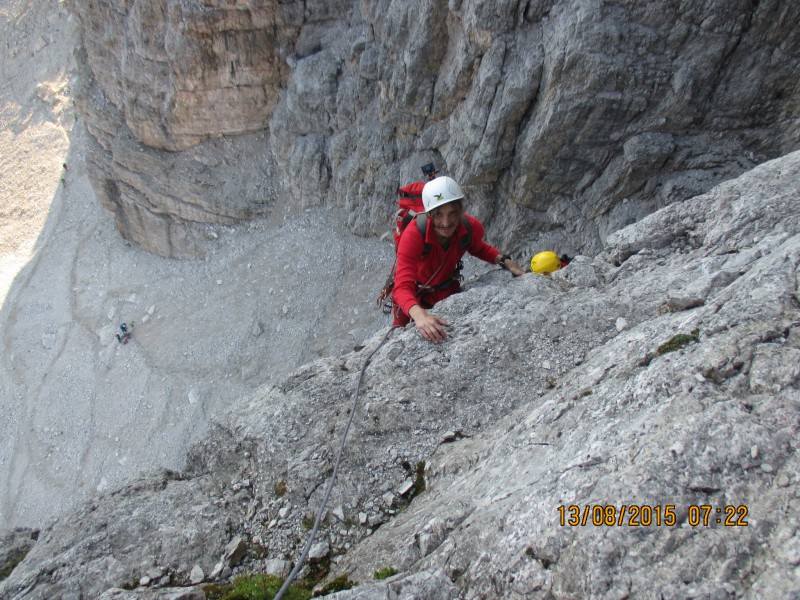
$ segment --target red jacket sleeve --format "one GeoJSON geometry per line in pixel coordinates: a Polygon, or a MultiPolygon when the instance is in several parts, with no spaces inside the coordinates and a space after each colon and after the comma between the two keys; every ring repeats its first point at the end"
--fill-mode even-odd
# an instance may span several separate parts
{"type": "Polygon", "coordinates": [[[424,242],[414,221],[405,228],[399,242],[396,259],[395,284],[393,294],[393,302],[400,307],[406,315],[411,307],[418,303],[416,296],[417,266],[424,248],[424,242]]]}

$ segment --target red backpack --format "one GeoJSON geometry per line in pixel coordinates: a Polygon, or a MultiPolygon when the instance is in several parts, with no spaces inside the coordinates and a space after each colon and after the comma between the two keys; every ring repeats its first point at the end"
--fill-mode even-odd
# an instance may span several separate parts
{"type": "Polygon", "coordinates": [[[399,198],[398,203],[399,207],[396,213],[396,225],[394,233],[395,247],[397,249],[401,235],[407,226],[414,218],[418,214],[425,213],[422,197],[422,192],[426,182],[422,181],[418,181],[399,188],[398,191],[399,198]]]}

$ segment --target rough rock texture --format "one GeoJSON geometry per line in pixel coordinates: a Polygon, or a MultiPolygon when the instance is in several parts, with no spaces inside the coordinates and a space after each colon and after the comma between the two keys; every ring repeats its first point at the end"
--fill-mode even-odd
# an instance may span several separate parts
{"type": "Polygon", "coordinates": [[[608,234],[666,204],[692,197],[766,159],[798,148],[800,81],[800,4],[782,1],[677,0],[673,2],[539,0],[535,2],[458,0],[345,2],[336,0],[309,3],[296,1],[70,0],[82,28],[83,50],[77,54],[84,70],[72,85],[95,142],[89,159],[96,194],[113,213],[122,234],[155,253],[178,257],[199,256],[203,223],[233,223],[266,213],[278,194],[288,194],[304,207],[327,203],[346,208],[353,232],[381,233],[390,221],[396,186],[419,176],[419,165],[432,160],[463,183],[499,242],[524,253],[546,246],[573,253],[595,254],[608,234]]]}
{"type": "Polygon", "coordinates": [[[151,589],[131,591],[117,588],[113,588],[98,596],[98,600],[206,600],[207,596],[201,589],[193,588],[166,588],[150,590],[151,589]]]}
{"type": "MultiPolygon", "coordinates": [[[[454,324],[449,341],[433,347],[408,330],[393,331],[374,356],[364,376],[358,410],[318,542],[336,573],[367,584],[376,570],[390,566],[407,574],[439,569],[448,576],[424,578],[441,587],[429,597],[449,597],[452,578],[463,598],[753,597],[782,598],[800,595],[799,563],[800,483],[796,449],[800,422],[800,204],[800,152],[763,165],[698,197],[671,205],[612,235],[598,258],[581,257],[551,278],[529,274],[514,281],[498,270],[473,282],[469,290],[445,301],[437,311],[454,324]]],[[[68,590],[90,597],[143,577],[156,566],[170,583],[188,583],[191,572],[223,576],[266,567],[274,559],[294,559],[321,499],[364,360],[382,342],[382,331],[354,353],[309,364],[277,386],[268,386],[232,405],[205,440],[196,445],[180,478],[166,472],[105,495],[43,530],[32,550],[0,588],[3,598],[51,598],[68,590]],[[239,535],[250,547],[242,565],[224,568],[225,548],[239,535]]]]}
{"type": "Polygon", "coordinates": [[[441,569],[431,569],[417,573],[400,575],[383,582],[379,582],[368,584],[349,590],[330,595],[331,600],[454,600],[459,597],[460,591],[441,569]]]}
{"type": "MultiPolygon", "coordinates": [[[[506,598],[555,597],[795,597],[800,591],[797,534],[800,512],[797,445],[799,394],[800,214],[797,209],[798,167],[797,153],[685,203],[673,205],[610,237],[604,255],[623,263],[594,292],[573,288],[559,298],[562,325],[584,327],[562,307],[612,303],[613,296],[623,297],[630,310],[621,313],[620,333],[588,354],[584,363],[559,380],[554,391],[521,409],[483,435],[438,452],[431,461],[429,491],[396,520],[366,540],[338,567],[357,579],[375,566],[389,562],[402,570],[441,565],[470,598],[485,597],[489,589],[506,598]],[[594,510],[585,526],[561,526],[558,507],[579,506],[578,522],[585,507],[612,506],[611,519],[593,527],[594,510]],[[663,514],[648,527],[632,527],[630,507],[647,505],[663,514]],[[691,506],[711,506],[710,519],[693,528],[691,506]],[[686,334],[684,348],[661,346],[678,334],[686,334]],[[676,527],[665,526],[665,510],[674,505],[676,527]],[[693,300],[675,307],[674,298],[693,300]],[[737,520],[746,511],[747,528],[737,520]],[[622,505],[630,512],[620,519],[622,505]]],[[[553,279],[570,282],[571,266],[553,279]]]]}

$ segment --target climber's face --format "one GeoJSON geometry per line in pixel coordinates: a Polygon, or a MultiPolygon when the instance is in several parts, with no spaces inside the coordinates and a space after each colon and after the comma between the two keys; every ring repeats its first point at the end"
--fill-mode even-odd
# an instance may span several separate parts
{"type": "Polygon", "coordinates": [[[461,216],[461,211],[458,204],[453,202],[443,205],[430,212],[429,215],[432,220],[434,230],[440,242],[446,242],[455,232],[461,216]]]}

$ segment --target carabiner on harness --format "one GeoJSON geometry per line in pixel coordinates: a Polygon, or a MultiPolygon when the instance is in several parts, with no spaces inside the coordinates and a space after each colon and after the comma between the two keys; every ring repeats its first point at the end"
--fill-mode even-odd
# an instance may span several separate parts
{"type": "Polygon", "coordinates": [[[460,285],[463,281],[463,277],[461,273],[463,266],[463,261],[459,261],[456,266],[456,267],[451,276],[442,282],[434,286],[430,285],[424,285],[417,283],[417,295],[419,296],[447,289],[457,283],[460,285]]]}

